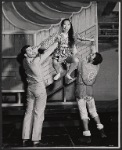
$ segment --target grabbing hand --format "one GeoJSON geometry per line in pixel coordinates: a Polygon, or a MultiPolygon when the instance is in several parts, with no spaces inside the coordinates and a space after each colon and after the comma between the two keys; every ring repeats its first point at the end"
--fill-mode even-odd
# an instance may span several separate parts
{"type": "Polygon", "coordinates": [[[44,54],[45,50],[46,49],[43,49],[39,48],[38,51],[40,54],[44,54]]]}

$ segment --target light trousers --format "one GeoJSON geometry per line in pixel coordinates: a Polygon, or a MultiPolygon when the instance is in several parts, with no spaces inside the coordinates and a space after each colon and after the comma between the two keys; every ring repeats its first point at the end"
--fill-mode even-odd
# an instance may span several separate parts
{"type": "Polygon", "coordinates": [[[92,118],[96,117],[98,116],[95,103],[93,96],[93,90],[92,92],[93,88],[92,90],[93,87],[91,86],[87,86],[82,82],[79,84],[77,84],[76,91],[76,97],[78,104],[78,106],[80,114],[81,119],[89,119],[88,114],[88,110],[92,118]]]}
{"type": "Polygon", "coordinates": [[[44,113],[46,105],[47,95],[45,86],[43,82],[39,82],[41,83],[31,84],[28,85],[27,96],[27,106],[24,118],[23,124],[22,135],[22,139],[31,139],[33,141],[37,141],[41,140],[42,129],[44,118],[44,113]]]}

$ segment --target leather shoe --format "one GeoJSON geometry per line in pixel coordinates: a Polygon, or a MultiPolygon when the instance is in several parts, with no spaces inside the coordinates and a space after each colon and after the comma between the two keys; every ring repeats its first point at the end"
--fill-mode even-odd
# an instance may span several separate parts
{"type": "Polygon", "coordinates": [[[107,138],[107,136],[102,128],[100,131],[99,129],[100,137],[103,138],[107,138]]]}
{"type": "Polygon", "coordinates": [[[22,144],[23,147],[27,147],[32,146],[32,144],[30,140],[25,140],[27,141],[23,141],[22,144]]]}
{"type": "Polygon", "coordinates": [[[84,136],[78,140],[83,144],[90,144],[91,142],[91,137],[89,136],[84,136]]]}
{"type": "Polygon", "coordinates": [[[44,147],[48,144],[46,143],[39,142],[37,143],[33,143],[33,147],[44,147]]]}

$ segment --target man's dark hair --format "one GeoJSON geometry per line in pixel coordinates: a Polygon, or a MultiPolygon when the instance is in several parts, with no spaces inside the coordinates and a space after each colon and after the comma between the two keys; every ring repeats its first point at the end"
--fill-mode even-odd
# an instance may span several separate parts
{"type": "Polygon", "coordinates": [[[25,58],[24,54],[26,53],[26,50],[29,46],[30,48],[30,45],[26,45],[22,47],[21,51],[17,56],[17,60],[21,65],[22,63],[24,58],[25,58]]]}
{"type": "Polygon", "coordinates": [[[21,54],[24,55],[26,52],[26,50],[29,46],[30,48],[30,45],[27,45],[23,46],[21,50],[21,54]]]}
{"type": "Polygon", "coordinates": [[[101,63],[102,63],[103,59],[102,55],[100,53],[96,52],[96,54],[95,52],[96,56],[93,60],[93,64],[92,62],[93,65],[97,65],[101,63]]]}

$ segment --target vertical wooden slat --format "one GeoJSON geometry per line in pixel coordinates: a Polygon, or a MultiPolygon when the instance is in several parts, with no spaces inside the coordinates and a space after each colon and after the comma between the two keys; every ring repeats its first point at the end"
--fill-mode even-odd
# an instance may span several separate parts
{"type": "Polygon", "coordinates": [[[9,30],[10,28],[10,24],[6,19],[5,17],[4,24],[4,28],[5,30],[9,30]]]}
{"type": "Polygon", "coordinates": [[[77,14],[79,19],[78,24],[78,32],[77,30],[78,33],[82,32],[83,24],[84,19],[83,16],[83,12],[82,14],[83,10],[81,13],[77,14]]]}
{"type": "Polygon", "coordinates": [[[82,9],[82,12],[80,16],[81,20],[80,18],[81,25],[81,29],[80,30],[82,33],[85,29],[86,23],[85,13],[85,9],[82,9]]]}
{"type": "Polygon", "coordinates": [[[5,47],[5,36],[6,35],[2,34],[2,53],[4,51],[5,47]]]}
{"type": "Polygon", "coordinates": [[[91,25],[91,21],[92,19],[90,13],[90,8],[89,6],[86,10],[86,17],[85,15],[86,21],[86,29],[88,29],[91,25]]]}
{"type": "MultiPolygon", "coordinates": [[[[9,40],[11,45],[8,56],[10,55],[11,56],[16,54],[15,51],[15,35],[10,34],[9,36],[9,40]]],[[[18,41],[19,41],[19,40],[18,39],[18,41]]]]}
{"type": "Polygon", "coordinates": [[[9,55],[9,52],[12,46],[12,44],[10,40],[10,35],[6,34],[4,39],[5,41],[4,50],[3,51],[3,55],[9,55]]]}
{"type": "Polygon", "coordinates": [[[18,55],[20,52],[22,47],[28,43],[26,43],[25,34],[21,34],[21,37],[19,43],[19,47],[20,48],[16,49],[16,54],[18,55]]]}
{"type": "Polygon", "coordinates": [[[78,25],[79,19],[79,15],[75,14],[71,17],[71,21],[73,26],[74,32],[76,32],[77,34],[78,30],[78,25]]]}
{"type": "Polygon", "coordinates": [[[2,13],[2,30],[5,30],[5,19],[2,13]]]}
{"type": "Polygon", "coordinates": [[[95,29],[96,33],[95,36],[96,34],[96,49],[98,52],[98,21],[97,8],[97,2],[95,5],[95,9],[94,7],[95,11],[95,18],[96,22],[95,20],[96,25],[95,23],[96,27],[96,31],[95,29]]]}
{"type": "Polygon", "coordinates": [[[45,35],[45,31],[43,30],[44,31],[40,32],[41,37],[41,41],[45,40],[45,36],[43,35],[45,35]]]}
{"type": "Polygon", "coordinates": [[[21,103],[21,93],[17,93],[17,102],[19,106],[21,103]]]}
{"type": "Polygon", "coordinates": [[[34,45],[34,35],[33,34],[29,34],[29,40],[30,38],[29,43],[32,45],[34,45]]]}
{"type": "Polygon", "coordinates": [[[90,9],[91,13],[91,25],[94,25],[95,23],[94,16],[95,18],[94,14],[95,16],[94,11],[94,7],[93,5],[90,9]]]}
{"type": "Polygon", "coordinates": [[[16,53],[15,54],[19,53],[21,48],[20,41],[21,41],[20,36],[19,34],[15,34],[14,36],[15,46],[14,45],[16,53]]]}
{"type": "Polygon", "coordinates": [[[36,46],[37,37],[36,33],[34,34],[33,35],[33,42],[34,44],[32,45],[36,46]]]}

